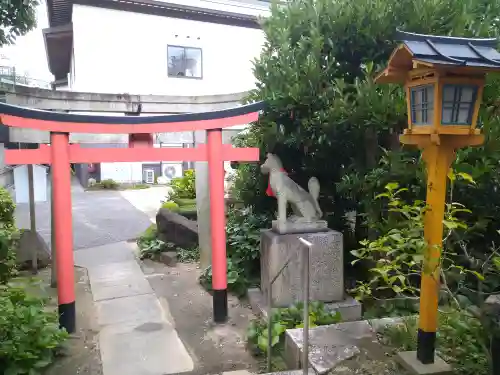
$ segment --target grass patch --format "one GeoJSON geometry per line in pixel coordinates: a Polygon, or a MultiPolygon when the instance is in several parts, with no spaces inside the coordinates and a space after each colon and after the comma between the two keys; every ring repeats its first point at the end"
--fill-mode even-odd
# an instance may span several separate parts
{"type": "Polygon", "coordinates": [[[121,184],[113,180],[109,179],[108,180],[104,180],[88,187],[86,190],[141,190],[150,188],[150,185],[142,183],[126,184],[121,184]]]}
{"type": "Polygon", "coordinates": [[[150,185],[141,183],[137,183],[139,184],[127,185],[123,186],[124,189],[129,190],[138,190],[149,189],[150,187],[150,185]]]}

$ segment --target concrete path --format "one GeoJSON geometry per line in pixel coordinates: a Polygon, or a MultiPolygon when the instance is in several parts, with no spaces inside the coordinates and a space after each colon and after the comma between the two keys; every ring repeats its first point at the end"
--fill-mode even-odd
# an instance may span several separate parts
{"type": "MultiPolygon", "coordinates": [[[[117,191],[99,191],[85,192],[77,180],[73,180],[72,192],[74,248],[76,250],[108,244],[120,241],[124,241],[138,237],[151,223],[150,219],[147,214],[135,207],[117,191]]],[[[51,234],[50,212],[51,202],[38,202],[36,207],[37,230],[50,246],[51,234]]],[[[16,208],[16,223],[19,228],[30,228],[29,204],[18,204],[16,208]]],[[[147,193],[142,196],[147,196],[147,193]]]]}
{"type": "Polygon", "coordinates": [[[168,195],[170,188],[166,186],[153,186],[148,189],[136,190],[129,190],[121,191],[120,195],[124,198],[133,206],[144,213],[149,217],[152,222],[155,222],[156,215],[163,201],[167,200],[166,196],[168,195]]]}
{"type": "Polygon", "coordinates": [[[193,371],[193,362],[176,332],[174,323],[166,303],[161,303],[151,288],[134,256],[134,244],[119,242],[114,244],[91,248],[75,253],[75,264],[87,268],[100,326],[99,343],[103,368],[103,375],[162,375],[193,371]]]}

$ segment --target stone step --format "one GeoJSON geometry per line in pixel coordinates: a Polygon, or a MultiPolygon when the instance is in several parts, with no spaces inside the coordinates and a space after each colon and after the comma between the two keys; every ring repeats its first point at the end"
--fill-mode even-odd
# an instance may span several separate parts
{"type": "MultiPolygon", "coordinates": [[[[311,328],[309,332],[309,366],[319,375],[326,374],[342,362],[361,353],[359,348],[375,347],[379,346],[376,335],[376,331],[382,327],[397,323],[401,319],[386,318],[381,319],[347,322],[311,328]]],[[[284,354],[286,363],[288,368],[297,369],[303,367],[301,362],[303,347],[303,329],[287,329],[285,336],[285,350],[284,354]]]]}

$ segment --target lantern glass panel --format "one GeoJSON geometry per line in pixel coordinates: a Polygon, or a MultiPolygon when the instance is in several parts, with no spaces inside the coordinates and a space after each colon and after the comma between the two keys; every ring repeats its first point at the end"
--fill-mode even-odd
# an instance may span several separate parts
{"type": "Polygon", "coordinates": [[[474,85],[450,85],[448,84],[443,86],[442,124],[445,125],[471,125],[477,94],[478,87],[474,85]]]}
{"type": "Polygon", "coordinates": [[[411,119],[412,125],[427,125],[432,124],[433,120],[434,112],[434,85],[424,85],[410,88],[411,119]]]}

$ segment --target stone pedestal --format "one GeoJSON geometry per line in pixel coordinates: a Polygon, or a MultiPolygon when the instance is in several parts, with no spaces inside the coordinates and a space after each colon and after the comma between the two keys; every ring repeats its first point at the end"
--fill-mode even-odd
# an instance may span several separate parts
{"type": "Polygon", "coordinates": [[[291,255],[291,261],[274,283],[272,289],[273,307],[285,307],[302,300],[302,281],[301,277],[302,265],[302,250],[303,246],[299,240],[299,236],[313,244],[310,256],[310,301],[333,302],[342,301],[344,297],[343,268],[343,238],[340,232],[330,230],[323,232],[312,233],[278,234],[271,230],[262,231],[261,238],[261,289],[266,302],[267,301],[269,280],[275,277],[291,255]]]}

